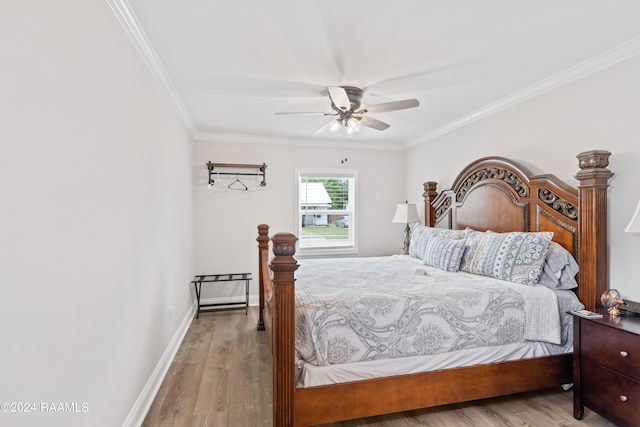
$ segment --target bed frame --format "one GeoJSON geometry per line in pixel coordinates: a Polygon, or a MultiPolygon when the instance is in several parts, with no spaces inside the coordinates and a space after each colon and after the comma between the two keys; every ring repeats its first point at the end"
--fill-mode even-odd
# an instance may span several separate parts
{"type": "MultiPolygon", "coordinates": [[[[572,382],[572,355],[568,354],[373,379],[305,388],[296,388],[295,347],[294,272],[299,267],[294,257],[297,238],[291,233],[277,233],[270,240],[268,225],[258,225],[260,301],[259,330],[266,330],[273,357],[273,425],[277,427],[313,425],[461,402],[547,388],[572,382]],[[274,253],[269,265],[269,241],[274,253]]],[[[486,157],[472,163],[461,172],[450,189],[438,193],[435,182],[424,182],[425,225],[444,228],[461,229],[469,227],[479,230],[508,231],[553,231],[555,240],[574,254],[580,266],[578,296],[588,309],[595,308],[599,295],[608,288],[607,239],[607,198],[608,180],[614,174],[607,169],[610,152],[595,150],[579,154],[578,189],[571,187],[552,175],[534,175],[521,164],[499,157],[486,157]]]]}

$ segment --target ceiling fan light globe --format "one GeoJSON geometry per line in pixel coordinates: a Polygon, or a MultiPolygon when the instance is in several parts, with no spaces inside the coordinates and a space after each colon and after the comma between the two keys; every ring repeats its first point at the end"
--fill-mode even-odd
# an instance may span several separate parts
{"type": "Polygon", "coordinates": [[[336,132],[340,129],[341,125],[341,124],[338,120],[334,120],[331,124],[328,130],[335,133],[336,132]]]}
{"type": "Polygon", "coordinates": [[[357,119],[353,117],[352,117],[347,120],[346,124],[347,130],[351,133],[355,133],[360,131],[361,127],[360,121],[357,119]]]}

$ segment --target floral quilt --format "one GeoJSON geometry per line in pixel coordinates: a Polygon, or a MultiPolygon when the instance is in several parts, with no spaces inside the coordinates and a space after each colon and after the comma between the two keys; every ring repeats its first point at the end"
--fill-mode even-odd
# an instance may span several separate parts
{"type": "Polygon", "coordinates": [[[317,366],[370,360],[434,354],[475,347],[500,345],[530,340],[560,343],[560,320],[557,298],[553,291],[543,286],[526,286],[463,273],[451,273],[425,266],[408,256],[387,257],[303,260],[296,275],[296,339],[297,357],[317,366]],[[415,270],[428,268],[428,274],[417,274],[415,270]]]}

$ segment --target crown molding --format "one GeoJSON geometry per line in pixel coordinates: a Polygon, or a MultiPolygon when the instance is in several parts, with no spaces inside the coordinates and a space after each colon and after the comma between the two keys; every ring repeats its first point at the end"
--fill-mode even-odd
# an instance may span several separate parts
{"type": "Polygon", "coordinates": [[[164,67],[143,30],[137,18],[133,12],[127,0],[105,0],[122,26],[145,63],[159,84],[172,105],[175,109],[183,124],[193,137],[197,133],[197,129],[190,115],[164,67]]]}
{"type": "Polygon", "coordinates": [[[127,0],[105,0],[132,41],[147,66],[162,88],[165,94],[177,112],[184,126],[196,141],[208,141],[281,144],[391,150],[405,150],[431,140],[535,97],[585,77],[640,54],[640,37],[635,38],[564,70],[503,98],[488,104],[481,108],[443,125],[406,143],[379,143],[362,141],[302,139],[283,137],[269,137],[265,136],[200,132],[196,126],[151,44],[131,8],[127,0]]]}
{"type": "Polygon", "coordinates": [[[407,149],[429,141],[491,115],[562,86],[583,78],[640,54],[640,37],[637,37],[566,69],[514,93],[489,104],[475,111],[461,117],[419,137],[402,146],[407,149]]]}

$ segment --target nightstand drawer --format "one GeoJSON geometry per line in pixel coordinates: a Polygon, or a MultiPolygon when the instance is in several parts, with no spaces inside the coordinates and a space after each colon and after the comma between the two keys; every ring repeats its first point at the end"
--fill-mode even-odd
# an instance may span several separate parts
{"type": "Polygon", "coordinates": [[[637,335],[613,328],[601,325],[595,322],[586,321],[582,323],[582,329],[581,334],[583,338],[581,346],[582,357],[589,359],[615,371],[636,379],[640,379],[640,342],[637,335]]]}
{"type": "Polygon", "coordinates": [[[621,419],[626,421],[632,425],[640,425],[640,382],[634,381],[596,364],[583,360],[581,366],[581,390],[582,398],[586,405],[592,407],[597,411],[612,414],[621,419]]]}

